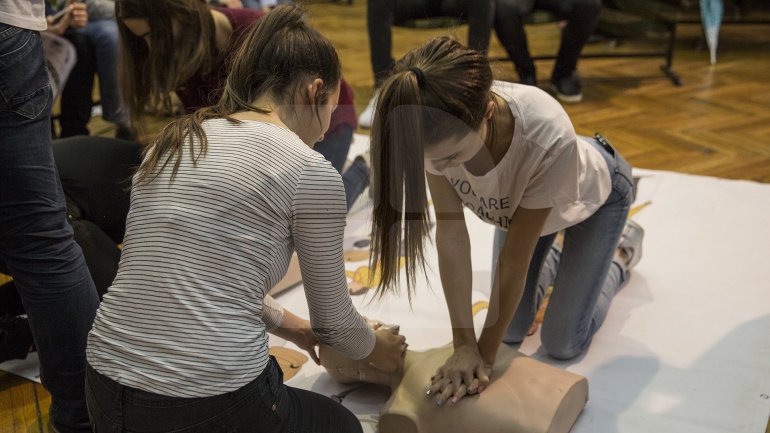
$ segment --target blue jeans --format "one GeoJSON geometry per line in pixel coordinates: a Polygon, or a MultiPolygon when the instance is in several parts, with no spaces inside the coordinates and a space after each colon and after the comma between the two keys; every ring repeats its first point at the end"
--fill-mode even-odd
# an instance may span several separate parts
{"type": "Polygon", "coordinates": [[[50,414],[55,426],[61,433],[90,432],[84,397],[85,344],[98,302],[98,298],[80,249],[74,241],[72,229],[67,223],[64,196],[52,155],[50,128],[51,94],[40,37],[37,32],[0,24],[0,258],[7,266],[15,280],[30,322],[41,363],[41,380],[52,396],[50,414]]]}
{"type": "Polygon", "coordinates": [[[78,31],[86,33],[93,44],[96,68],[99,78],[99,85],[100,97],[104,120],[123,125],[128,124],[127,112],[120,109],[120,102],[117,73],[119,49],[119,33],[116,21],[109,19],[89,21],[86,27],[78,31]]]}
{"type": "Polygon", "coordinates": [[[353,130],[347,125],[341,125],[325,137],[325,139],[314,146],[315,150],[323,155],[341,175],[345,191],[347,208],[349,210],[355,201],[361,194],[368,185],[370,177],[369,166],[361,159],[355,159],[343,174],[342,170],[347,158],[352,141],[353,130]]]}
{"type": "MultiPolygon", "coordinates": [[[[604,156],[611,176],[612,190],[606,202],[589,218],[565,230],[564,244],[561,251],[552,247],[556,234],[541,237],[536,246],[530,265],[522,298],[503,339],[504,343],[513,344],[522,341],[531,325],[543,296],[543,290],[552,283],[554,287],[551,295],[541,331],[542,347],[554,358],[569,359],[579,355],[587,349],[593,336],[602,324],[608,312],[612,299],[627,280],[628,272],[621,264],[613,260],[616,248],[635,194],[630,164],[612,147],[606,148],[592,138],[590,140],[604,156]]],[[[506,231],[497,229],[494,241],[493,276],[496,272],[497,259],[506,237],[506,231]]]]}
{"type": "Polygon", "coordinates": [[[256,379],[235,391],[215,396],[196,398],[182,398],[159,395],[124,386],[87,366],[86,395],[95,433],[120,433],[126,431],[137,433],[165,432],[186,433],[262,433],[285,432],[300,433],[304,432],[333,433],[362,432],[361,423],[348,409],[327,397],[308,391],[284,386],[282,371],[272,356],[266,368],[256,379]]]}

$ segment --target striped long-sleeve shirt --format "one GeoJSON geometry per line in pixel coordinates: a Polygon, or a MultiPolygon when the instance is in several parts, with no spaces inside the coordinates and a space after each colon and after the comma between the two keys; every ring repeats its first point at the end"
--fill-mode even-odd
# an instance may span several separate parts
{"type": "Polygon", "coordinates": [[[268,123],[248,121],[236,125],[220,118],[203,123],[208,139],[208,152],[194,166],[186,148],[176,178],[170,180],[172,162],[152,182],[134,183],[122,256],[117,277],[101,304],[88,341],[87,355],[89,363],[99,372],[127,386],[159,394],[182,397],[213,396],[238,389],[260,375],[268,360],[268,331],[280,325],[283,309],[266,293],[285,274],[293,249],[298,253],[313,329],[318,339],[357,359],[367,357],[375,344],[374,335],[356,311],[348,294],[342,252],[346,210],[344,190],[338,172],[319,154],[314,152],[290,131],[268,123]]]}

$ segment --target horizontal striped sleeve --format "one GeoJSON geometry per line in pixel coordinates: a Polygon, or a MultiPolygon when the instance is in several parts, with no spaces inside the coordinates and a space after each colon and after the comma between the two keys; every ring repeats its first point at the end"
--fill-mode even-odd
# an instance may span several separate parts
{"type": "Polygon", "coordinates": [[[354,359],[362,359],[370,354],[375,344],[374,334],[354,307],[348,291],[344,265],[342,244],[346,220],[346,206],[344,188],[340,176],[328,162],[319,155],[314,161],[310,161],[300,176],[293,203],[292,234],[299,261],[310,312],[311,325],[318,340],[336,349],[354,359]]]}

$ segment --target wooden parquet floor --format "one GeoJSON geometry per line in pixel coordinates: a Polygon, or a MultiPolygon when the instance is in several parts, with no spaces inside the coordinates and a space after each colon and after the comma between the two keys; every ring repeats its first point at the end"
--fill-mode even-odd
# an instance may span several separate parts
{"type": "MultiPolygon", "coordinates": [[[[770,33],[768,25],[724,26],[721,31],[718,64],[710,66],[699,25],[681,25],[673,66],[684,81],[682,87],[675,87],[658,72],[661,59],[586,59],[578,66],[585,83],[584,102],[566,106],[578,133],[590,135],[599,130],[637,167],[666,170],[702,175],[770,182],[770,33]]],[[[357,0],[354,5],[318,2],[308,5],[312,23],[338,47],[346,78],[355,90],[357,112],[362,111],[373,91],[365,17],[365,1],[357,0]]],[[[51,398],[41,386],[5,373],[0,373],[0,433],[48,433],[48,408],[51,398]]],[[[399,56],[432,36],[450,34],[464,42],[467,29],[462,27],[441,30],[394,29],[394,56],[399,56]]],[[[552,24],[528,26],[532,54],[553,54],[558,46],[558,28],[552,24]]],[[[625,42],[614,48],[603,42],[590,44],[585,50],[614,52],[661,46],[664,40],[645,44],[625,42]]],[[[499,79],[516,81],[511,63],[502,62],[495,65],[495,74],[499,79]]],[[[546,84],[552,62],[538,62],[539,79],[546,84]]],[[[105,124],[95,119],[91,130],[107,135],[111,133],[105,124]]],[[[505,55],[494,36],[489,53],[493,56],[505,55]]]]}

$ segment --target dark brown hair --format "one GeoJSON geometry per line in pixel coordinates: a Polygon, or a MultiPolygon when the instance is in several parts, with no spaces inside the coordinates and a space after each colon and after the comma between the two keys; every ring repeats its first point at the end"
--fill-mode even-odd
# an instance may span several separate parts
{"type": "MultiPolygon", "coordinates": [[[[337,53],[331,42],[307,24],[303,10],[299,6],[283,5],[273,10],[248,31],[235,55],[220,100],[215,106],[200,109],[164,127],[155,142],[145,150],[145,156],[137,175],[137,181],[150,181],[173,160],[174,166],[171,178],[177,173],[185,144],[194,163],[206,153],[208,141],[202,125],[205,120],[216,118],[225,118],[234,123],[241,123],[230,115],[246,110],[269,114],[269,110],[251,105],[264,94],[286,106],[296,108],[296,95],[306,92],[304,85],[308,80],[319,78],[324,81],[324,86],[320,86],[314,95],[316,116],[320,119],[319,107],[327,102],[329,97],[338,87],[341,77],[341,67],[337,53]],[[156,167],[161,164],[160,171],[156,167]]],[[[310,95],[304,94],[304,100],[309,101],[310,95]]]]}
{"type": "Polygon", "coordinates": [[[214,20],[205,0],[117,0],[115,6],[121,44],[121,58],[119,72],[119,79],[121,94],[128,109],[130,119],[135,127],[141,129],[148,108],[168,112],[172,111],[171,92],[196,74],[207,74],[213,71],[220,60],[216,44],[214,20]],[[145,40],[131,32],[122,21],[127,18],[140,18],[148,20],[150,28],[149,36],[151,48],[145,40]]]}
{"type": "Polygon", "coordinates": [[[399,284],[400,255],[404,255],[408,294],[411,299],[417,268],[424,268],[423,246],[430,229],[423,159],[425,146],[451,138],[460,138],[467,133],[480,127],[491,94],[492,74],[488,59],[483,54],[462,46],[459,42],[445,37],[430,40],[422,46],[409,52],[397,62],[392,74],[383,84],[376,108],[371,137],[373,216],[371,265],[381,269],[381,280],[377,290],[379,296],[392,289],[398,292],[399,284]]]}

